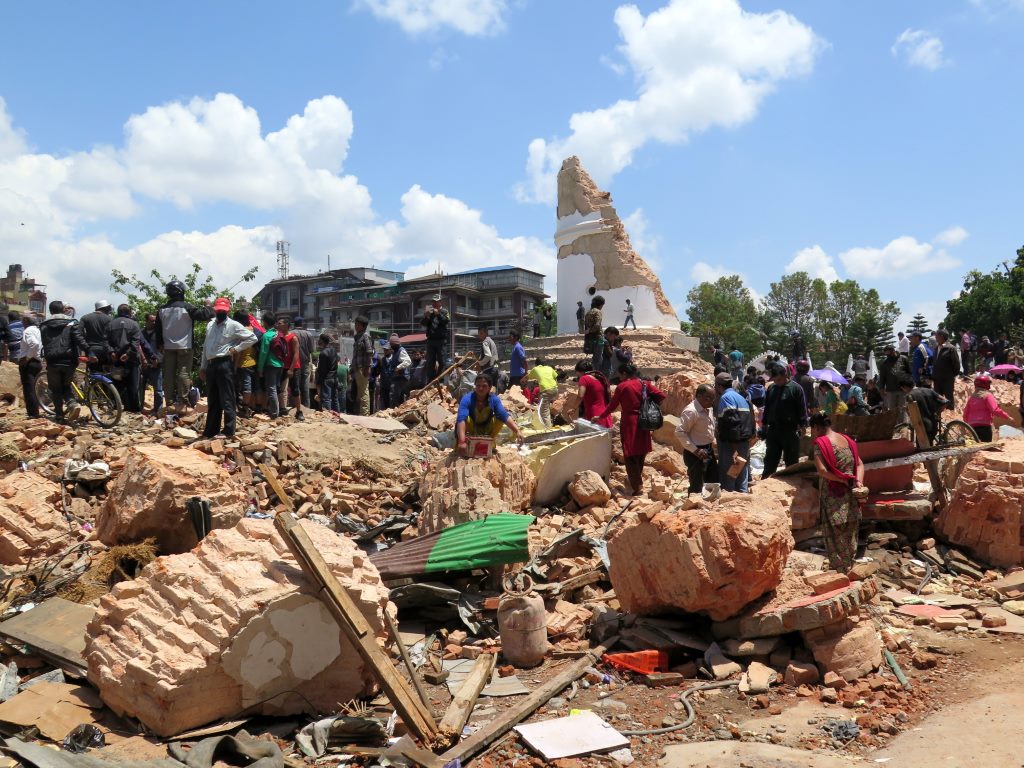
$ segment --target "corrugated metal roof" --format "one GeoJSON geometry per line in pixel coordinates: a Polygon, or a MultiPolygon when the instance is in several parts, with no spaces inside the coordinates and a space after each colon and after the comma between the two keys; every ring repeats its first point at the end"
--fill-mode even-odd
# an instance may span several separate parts
{"type": "Polygon", "coordinates": [[[530,515],[500,513],[491,515],[481,520],[467,522],[444,530],[399,543],[384,551],[372,554],[370,559],[380,572],[382,579],[386,580],[445,571],[461,571],[529,560],[527,530],[535,519],[530,515]]]}

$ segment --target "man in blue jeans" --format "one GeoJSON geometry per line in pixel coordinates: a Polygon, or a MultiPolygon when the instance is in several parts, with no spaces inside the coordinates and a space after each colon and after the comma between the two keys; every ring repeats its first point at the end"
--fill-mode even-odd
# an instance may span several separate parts
{"type": "Polygon", "coordinates": [[[753,412],[746,398],[733,388],[733,379],[729,373],[718,373],[715,378],[715,392],[719,399],[716,407],[719,454],[719,479],[723,491],[749,492],[749,466],[746,462],[749,457],[750,442],[755,433],[755,428],[753,412]],[[728,473],[738,455],[744,460],[744,465],[734,478],[728,473]]]}

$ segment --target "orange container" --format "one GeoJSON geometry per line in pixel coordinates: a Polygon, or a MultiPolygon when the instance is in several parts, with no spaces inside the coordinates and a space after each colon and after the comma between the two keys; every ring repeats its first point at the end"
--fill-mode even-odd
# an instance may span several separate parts
{"type": "Polygon", "coordinates": [[[668,671],[668,651],[646,650],[637,652],[623,652],[604,655],[603,660],[616,668],[628,670],[642,674],[651,674],[661,671],[668,671]]]}

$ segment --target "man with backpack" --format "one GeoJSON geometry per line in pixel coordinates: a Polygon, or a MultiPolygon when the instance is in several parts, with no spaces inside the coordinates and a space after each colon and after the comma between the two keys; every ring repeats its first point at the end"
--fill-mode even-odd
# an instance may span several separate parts
{"type": "Polygon", "coordinates": [[[300,358],[300,367],[297,382],[301,405],[306,408],[310,408],[310,398],[309,375],[314,350],[317,346],[313,334],[305,328],[304,317],[296,316],[293,321],[293,333],[298,343],[300,358]]]}
{"type": "Polygon", "coordinates": [[[158,353],[163,356],[163,376],[167,407],[175,406],[180,413],[184,410],[191,387],[191,370],[193,362],[193,345],[194,323],[211,320],[213,316],[210,300],[206,300],[203,306],[197,307],[185,301],[185,286],[179,279],[166,283],[165,290],[168,300],[157,312],[156,336],[158,353]]]}
{"type": "Polygon", "coordinates": [[[107,339],[115,372],[112,377],[123,399],[126,411],[138,413],[142,410],[140,391],[140,373],[144,355],[142,348],[142,329],[132,317],[129,305],[121,304],[117,309],[117,316],[109,322],[107,339]]]}
{"type": "MultiPolygon", "coordinates": [[[[89,355],[89,348],[79,322],[65,315],[62,301],[52,301],[49,305],[50,317],[41,324],[40,329],[43,356],[47,365],[47,381],[50,391],[57,423],[65,424],[64,404],[70,397],[70,385],[78,363],[79,356],[89,355]]],[[[95,357],[90,357],[90,363],[98,362],[95,357]]]]}

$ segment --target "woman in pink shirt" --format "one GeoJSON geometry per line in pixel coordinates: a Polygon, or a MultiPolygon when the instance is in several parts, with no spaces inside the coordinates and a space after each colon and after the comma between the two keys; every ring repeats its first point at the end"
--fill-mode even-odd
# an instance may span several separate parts
{"type": "Polygon", "coordinates": [[[608,416],[602,419],[594,418],[604,411],[610,399],[608,381],[602,373],[593,371],[590,361],[580,361],[574,369],[580,374],[578,395],[581,401],[583,410],[583,418],[592,421],[596,424],[605,428],[611,428],[613,424],[612,416],[608,416]]]}
{"type": "Polygon", "coordinates": [[[991,442],[993,438],[993,418],[997,416],[1009,420],[1013,420],[1011,416],[1002,410],[995,398],[990,392],[991,384],[991,378],[986,375],[979,375],[974,380],[975,390],[969,398],[963,412],[963,420],[971,426],[983,442],[991,442]]]}

